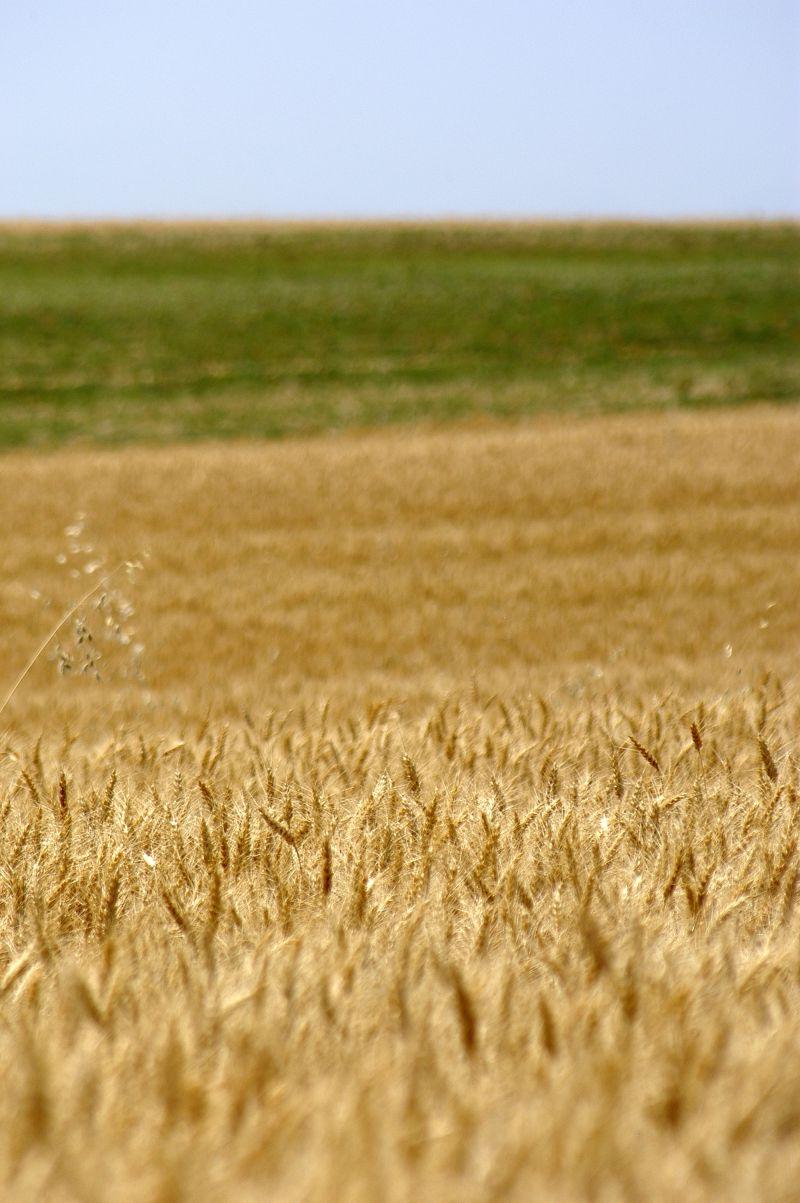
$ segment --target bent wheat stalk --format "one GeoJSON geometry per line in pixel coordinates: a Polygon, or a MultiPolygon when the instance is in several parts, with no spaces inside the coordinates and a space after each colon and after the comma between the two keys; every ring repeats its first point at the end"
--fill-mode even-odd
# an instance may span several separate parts
{"type": "Polygon", "coordinates": [[[130,561],[122,561],[108,573],[98,581],[63,614],[41,642],[31,656],[14,682],[0,705],[0,718],[28,675],[48,646],[65,624],[98,592],[103,588],[122,570],[130,566],[130,561]]]}

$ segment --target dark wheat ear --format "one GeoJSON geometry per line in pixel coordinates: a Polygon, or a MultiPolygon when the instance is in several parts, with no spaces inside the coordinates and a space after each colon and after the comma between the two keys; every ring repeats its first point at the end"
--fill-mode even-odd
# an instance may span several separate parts
{"type": "Polygon", "coordinates": [[[761,760],[764,770],[769,780],[774,784],[778,779],[779,774],[777,766],[769,747],[763,738],[759,736],[758,744],[761,760]]]}
{"type": "Polygon", "coordinates": [[[659,762],[655,755],[646,747],[631,736],[630,744],[649,765],[657,772],[661,773],[661,767],[659,762]]]}

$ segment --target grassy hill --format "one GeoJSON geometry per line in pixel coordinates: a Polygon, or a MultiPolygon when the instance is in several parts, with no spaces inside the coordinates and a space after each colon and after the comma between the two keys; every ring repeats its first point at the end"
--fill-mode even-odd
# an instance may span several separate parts
{"type": "Polygon", "coordinates": [[[116,441],[262,436],[418,419],[440,420],[475,413],[518,415],[539,411],[691,406],[800,399],[800,227],[793,225],[376,225],[106,225],[0,226],[0,445],[45,445],[73,440],[116,441]]]}

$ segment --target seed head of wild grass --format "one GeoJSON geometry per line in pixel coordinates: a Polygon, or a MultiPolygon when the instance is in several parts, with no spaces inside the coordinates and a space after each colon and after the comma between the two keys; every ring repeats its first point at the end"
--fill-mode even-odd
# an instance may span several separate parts
{"type": "MultiPolygon", "coordinates": [[[[62,610],[39,644],[34,649],[0,703],[1,717],[37,663],[52,648],[49,658],[54,661],[61,675],[73,674],[88,675],[97,680],[102,679],[100,661],[106,658],[102,648],[122,647],[126,653],[121,675],[141,678],[141,657],[144,647],[134,640],[134,632],[129,623],[135,611],[128,597],[118,588],[122,577],[132,582],[143,566],[140,560],[121,560],[107,570],[106,557],[97,554],[91,545],[75,541],[83,534],[85,517],[81,515],[64,531],[70,541],[67,553],[61,553],[55,558],[59,564],[70,565],[69,576],[76,581],[102,573],[77,599],[62,610]]],[[[37,590],[31,595],[48,609],[53,603],[37,590]]]]}

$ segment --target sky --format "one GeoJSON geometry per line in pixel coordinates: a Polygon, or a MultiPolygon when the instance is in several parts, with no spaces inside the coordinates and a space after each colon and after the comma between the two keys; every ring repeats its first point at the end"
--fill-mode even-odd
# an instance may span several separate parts
{"type": "Polygon", "coordinates": [[[339,217],[488,216],[529,217],[719,217],[800,215],[800,0],[213,0],[1,0],[0,5],[0,217],[182,216],[339,217]]]}

